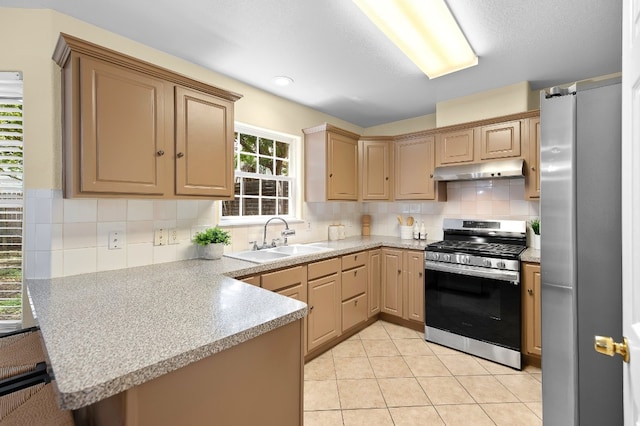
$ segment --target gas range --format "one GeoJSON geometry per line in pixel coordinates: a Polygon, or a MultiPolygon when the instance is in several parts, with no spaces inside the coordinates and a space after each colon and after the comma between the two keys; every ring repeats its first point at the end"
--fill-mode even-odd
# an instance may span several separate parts
{"type": "Polygon", "coordinates": [[[445,263],[519,271],[519,256],[526,248],[526,222],[519,221],[476,220],[454,219],[445,219],[443,224],[444,232],[444,240],[429,244],[425,249],[425,260],[445,263]]]}

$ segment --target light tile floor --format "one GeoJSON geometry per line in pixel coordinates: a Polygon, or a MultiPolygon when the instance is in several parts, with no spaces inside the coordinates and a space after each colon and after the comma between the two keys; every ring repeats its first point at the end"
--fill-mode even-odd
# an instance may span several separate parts
{"type": "Polygon", "coordinates": [[[510,425],[542,425],[541,369],[528,367],[520,371],[425,341],[424,334],[388,322],[378,321],[305,365],[304,418],[305,426],[356,425],[510,425]]]}

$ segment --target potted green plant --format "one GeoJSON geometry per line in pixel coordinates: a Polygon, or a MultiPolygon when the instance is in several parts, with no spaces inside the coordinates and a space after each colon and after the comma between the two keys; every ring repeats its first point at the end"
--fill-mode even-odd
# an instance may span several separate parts
{"type": "Polygon", "coordinates": [[[531,235],[531,247],[535,249],[540,249],[540,219],[538,218],[534,218],[529,221],[529,223],[530,227],[533,233],[533,235],[531,235]]]}
{"type": "Polygon", "coordinates": [[[202,258],[207,259],[219,259],[222,257],[224,250],[224,246],[230,244],[231,238],[230,233],[217,226],[197,233],[194,235],[193,242],[200,246],[200,253],[202,258]]]}

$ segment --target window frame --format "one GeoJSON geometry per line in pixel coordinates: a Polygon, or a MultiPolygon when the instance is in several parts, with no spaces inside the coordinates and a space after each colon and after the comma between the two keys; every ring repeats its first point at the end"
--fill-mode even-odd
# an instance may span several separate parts
{"type": "MultiPolygon", "coordinates": [[[[301,221],[298,217],[298,212],[301,210],[299,204],[301,183],[301,160],[300,153],[301,137],[285,133],[259,127],[236,121],[234,124],[234,133],[242,133],[261,138],[271,139],[289,144],[288,163],[288,176],[281,176],[249,172],[245,172],[238,170],[238,164],[234,161],[234,185],[237,177],[245,177],[277,180],[281,180],[289,182],[289,212],[287,215],[279,214],[277,216],[285,218],[288,222],[293,223],[301,221]]],[[[266,220],[277,215],[228,216],[223,216],[223,207],[224,201],[220,201],[218,211],[220,226],[231,225],[253,225],[258,224],[262,225],[266,220]]],[[[263,196],[260,195],[256,196],[251,196],[246,198],[256,198],[260,200],[263,196]]],[[[238,152],[234,146],[234,157],[238,152]]]]}

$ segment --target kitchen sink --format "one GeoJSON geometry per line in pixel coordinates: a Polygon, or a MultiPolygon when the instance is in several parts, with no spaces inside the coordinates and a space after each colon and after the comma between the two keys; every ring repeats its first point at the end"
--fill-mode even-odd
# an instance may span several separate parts
{"type": "Polygon", "coordinates": [[[240,252],[225,254],[225,256],[255,263],[264,263],[279,260],[286,258],[334,250],[331,248],[307,244],[293,244],[295,245],[283,246],[260,250],[249,250],[240,252]]]}

